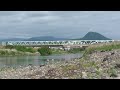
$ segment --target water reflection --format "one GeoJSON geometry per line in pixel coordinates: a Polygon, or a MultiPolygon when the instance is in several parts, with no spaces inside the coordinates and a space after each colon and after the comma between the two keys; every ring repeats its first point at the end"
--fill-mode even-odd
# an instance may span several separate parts
{"type": "Polygon", "coordinates": [[[53,60],[51,61],[65,60],[70,60],[75,58],[79,58],[83,55],[81,54],[67,54],[63,55],[58,55],[44,56],[23,56],[9,57],[0,57],[0,67],[8,66],[12,67],[10,66],[14,67],[21,66],[36,65],[42,65],[48,63],[46,62],[53,60]]]}

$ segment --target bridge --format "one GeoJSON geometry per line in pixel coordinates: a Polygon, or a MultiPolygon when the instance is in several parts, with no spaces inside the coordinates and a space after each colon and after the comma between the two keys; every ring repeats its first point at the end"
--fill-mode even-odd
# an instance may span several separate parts
{"type": "Polygon", "coordinates": [[[76,47],[78,48],[79,47],[85,47],[89,45],[90,44],[103,43],[107,43],[114,42],[114,40],[64,40],[62,41],[12,41],[2,42],[3,47],[4,46],[9,45],[15,45],[26,46],[35,47],[39,47],[45,45],[46,45],[52,48],[56,47],[57,48],[61,48],[66,49],[64,48],[68,49],[76,47]]]}
{"type": "Polygon", "coordinates": [[[99,43],[107,43],[114,42],[114,40],[66,40],[62,41],[12,41],[2,42],[2,45],[17,45],[30,46],[35,46],[48,45],[59,45],[57,46],[62,45],[85,45],[99,43]]]}

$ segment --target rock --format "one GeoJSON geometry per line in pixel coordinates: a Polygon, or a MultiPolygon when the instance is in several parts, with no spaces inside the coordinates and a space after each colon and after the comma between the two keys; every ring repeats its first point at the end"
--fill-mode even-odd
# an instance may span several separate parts
{"type": "Polygon", "coordinates": [[[107,55],[106,54],[105,58],[103,58],[102,62],[108,61],[109,59],[107,55]]]}
{"type": "Polygon", "coordinates": [[[88,71],[92,73],[95,73],[96,72],[95,68],[89,68],[89,70],[88,71]]]}
{"type": "Polygon", "coordinates": [[[30,66],[32,66],[32,64],[27,65],[30,66]]]}
{"type": "Polygon", "coordinates": [[[104,75],[103,76],[102,74],[101,79],[106,79],[108,77],[104,75]]]}
{"type": "Polygon", "coordinates": [[[112,52],[111,55],[114,55],[116,53],[112,52]]]}
{"type": "Polygon", "coordinates": [[[120,68],[120,64],[116,64],[115,67],[116,68],[120,68]]]}
{"type": "Polygon", "coordinates": [[[112,77],[118,77],[118,75],[114,73],[113,73],[109,76],[112,77]]]}
{"type": "Polygon", "coordinates": [[[41,66],[39,67],[46,66],[44,64],[38,66],[41,66]]]}
{"type": "Polygon", "coordinates": [[[105,50],[101,50],[100,52],[105,52],[105,50]]]}
{"type": "Polygon", "coordinates": [[[87,78],[87,76],[86,72],[82,72],[82,77],[83,79],[87,78]]]}

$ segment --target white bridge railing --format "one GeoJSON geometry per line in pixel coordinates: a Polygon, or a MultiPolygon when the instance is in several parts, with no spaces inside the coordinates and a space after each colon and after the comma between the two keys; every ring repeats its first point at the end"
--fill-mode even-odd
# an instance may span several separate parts
{"type": "Polygon", "coordinates": [[[40,45],[79,45],[88,44],[101,43],[107,43],[114,42],[114,40],[68,40],[64,41],[12,41],[2,42],[2,45],[23,45],[26,46],[24,45],[29,46],[35,45],[33,46],[40,45]]]}

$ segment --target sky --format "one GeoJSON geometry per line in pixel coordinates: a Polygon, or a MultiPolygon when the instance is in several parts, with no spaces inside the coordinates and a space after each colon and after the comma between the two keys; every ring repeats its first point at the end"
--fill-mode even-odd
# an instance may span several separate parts
{"type": "Polygon", "coordinates": [[[86,33],[90,31],[97,32],[109,38],[114,39],[120,39],[120,11],[0,11],[0,39],[9,38],[27,38],[43,36],[52,36],[62,38],[79,38],[83,37],[86,33]]]}

